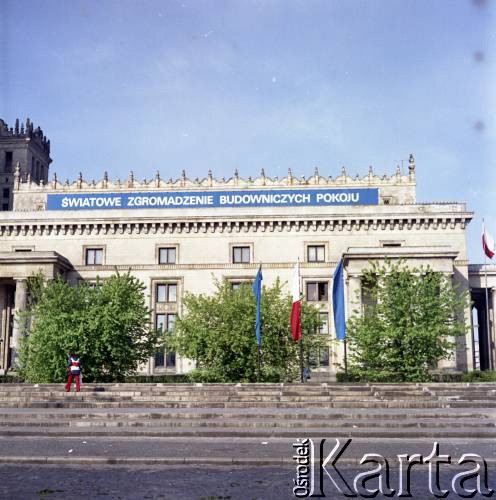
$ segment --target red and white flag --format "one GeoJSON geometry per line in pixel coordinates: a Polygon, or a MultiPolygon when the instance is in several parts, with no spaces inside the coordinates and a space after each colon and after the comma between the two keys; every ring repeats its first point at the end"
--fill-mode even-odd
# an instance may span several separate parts
{"type": "Polygon", "coordinates": [[[485,254],[488,258],[492,259],[496,252],[494,239],[492,238],[490,234],[486,232],[485,226],[483,221],[482,236],[482,240],[483,250],[485,254]]]}
{"type": "Polygon", "coordinates": [[[301,339],[301,323],[300,319],[301,313],[300,285],[299,268],[299,261],[295,266],[293,273],[292,284],[292,306],[290,319],[290,323],[292,335],[292,338],[295,342],[301,339]]]}

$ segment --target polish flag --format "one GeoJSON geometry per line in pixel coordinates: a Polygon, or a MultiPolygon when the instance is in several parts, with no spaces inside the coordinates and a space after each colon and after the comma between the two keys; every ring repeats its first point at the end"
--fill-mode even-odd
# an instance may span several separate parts
{"type": "Polygon", "coordinates": [[[494,239],[486,232],[484,222],[483,221],[482,240],[483,249],[485,254],[488,258],[492,259],[496,252],[494,239]]]}
{"type": "Polygon", "coordinates": [[[292,339],[295,341],[301,340],[301,324],[300,320],[301,310],[300,287],[299,270],[299,261],[295,266],[293,273],[292,286],[292,299],[293,299],[290,319],[290,323],[292,335],[292,339]]]}

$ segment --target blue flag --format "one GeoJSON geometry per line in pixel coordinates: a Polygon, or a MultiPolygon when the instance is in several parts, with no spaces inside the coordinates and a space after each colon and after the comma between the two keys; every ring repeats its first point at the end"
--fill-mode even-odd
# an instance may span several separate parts
{"type": "Polygon", "coordinates": [[[261,284],[263,279],[262,275],[261,266],[258,271],[255,279],[252,286],[252,290],[254,295],[256,299],[256,317],[255,326],[256,338],[257,346],[260,347],[261,343],[261,312],[260,308],[261,304],[261,284]]]}
{"type": "Polygon", "coordinates": [[[334,322],[337,340],[344,340],[346,336],[345,315],[344,285],[343,276],[343,259],[341,259],[338,264],[334,272],[333,279],[333,287],[332,298],[334,322]]]}

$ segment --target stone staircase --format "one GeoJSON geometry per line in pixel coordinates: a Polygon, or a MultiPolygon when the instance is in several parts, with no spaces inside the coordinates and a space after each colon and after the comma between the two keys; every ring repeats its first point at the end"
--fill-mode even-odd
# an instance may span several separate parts
{"type": "Polygon", "coordinates": [[[496,437],[496,384],[313,384],[84,384],[80,392],[65,393],[62,385],[0,384],[0,436],[82,437],[87,436],[179,438],[183,437],[266,438],[329,437],[425,439],[452,438],[492,439],[496,437]]]}

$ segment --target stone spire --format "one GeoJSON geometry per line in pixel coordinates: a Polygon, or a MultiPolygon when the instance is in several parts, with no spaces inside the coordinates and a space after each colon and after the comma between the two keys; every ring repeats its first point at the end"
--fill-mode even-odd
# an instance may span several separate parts
{"type": "Polygon", "coordinates": [[[134,172],[130,170],[127,183],[127,186],[131,188],[132,187],[134,186],[134,172]]]}
{"type": "Polygon", "coordinates": [[[20,188],[21,178],[21,168],[20,163],[21,162],[17,161],[14,172],[14,189],[18,190],[20,188]]]}
{"type": "Polygon", "coordinates": [[[409,163],[408,167],[409,173],[409,180],[411,181],[415,181],[415,162],[414,155],[412,154],[410,154],[409,159],[409,163]]]}

